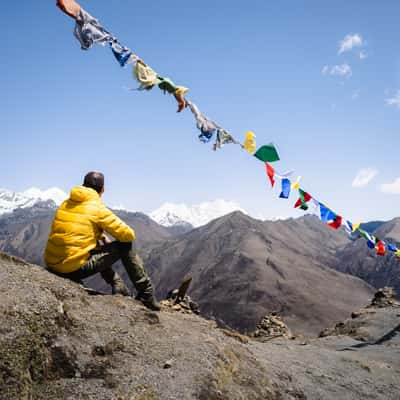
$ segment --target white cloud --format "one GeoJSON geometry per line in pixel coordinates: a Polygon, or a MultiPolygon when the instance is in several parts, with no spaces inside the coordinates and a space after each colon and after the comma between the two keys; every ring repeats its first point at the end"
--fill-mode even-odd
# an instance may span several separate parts
{"type": "Polygon", "coordinates": [[[339,47],[338,54],[342,54],[343,53],[351,50],[356,47],[361,47],[363,43],[363,40],[360,34],[356,33],[357,34],[350,34],[346,35],[344,39],[339,42],[339,47]]]}
{"type": "Polygon", "coordinates": [[[331,68],[327,65],[325,65],[322,69],[321,73],[324,75],[328,74],[330,69],[331,68]]]}
{"type": "Polygon", "coordinates": [[[360,95],[360,91],[358,90],[357,90],[353,92],[352,97],[353,100],[357,100],[358,99],[360,95]]]}
{"type": "Polygon", "coordinates": [[[360,51],[359,56],[360,60],[363,60],[367,58],[368,56],[368,54],[366,52],[362,51],[360,51]]]}
{"type": "Polygon", "coordinates": [[[322,73],[323,75],[327,75],[338,76],[348,78],[352,76],[352,71],[351,66],[346,63],[343,64],[330,66],[326,65],[322,68],[321,74],[322,73]]]}
{"type": "Polygon", "coordinates": [[[379,172],[377,169],[369,167],[370,168],[366,168],[359,170],[359,171],[353,180],[352,185],[352,187],[360,188],[361,187],[367,186],[376,176],[379,172]]]}
{"type": "Polygon", "coordinates": [[[396,95],[394,97],[385,99],[386,104],[390,105],[394,105],[400,108],[400,91],[398,91],[396,95]]]}
{"type": "Polygon", "coordinates": [[[380,190],[385,193],[396,194],[400,194],[400,177],[396,179],[391,183],[382,184],[380,187],[380,190]]]}
{"type": "Polygon", "coordinates": [[[351,67],[347,64],[343,64],[339,65],[336,65],[331,68],[331,75],[335,75],[349,77],[352,75],[352,71],[351,67]]]}

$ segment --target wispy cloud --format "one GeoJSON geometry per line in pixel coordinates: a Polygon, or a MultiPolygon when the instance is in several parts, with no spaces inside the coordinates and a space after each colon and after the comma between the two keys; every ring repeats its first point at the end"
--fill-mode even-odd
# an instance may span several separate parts
{"type": "Polygon", "coordinates": [[[392,182],[383,184],[380,186],[380,190],[385,193],[396,194],[400,194],[400,177],[399,177],[392,182]]]}
{"type": "MultiPolygon", "coordinates": [[[[391,105],[392,105],[396,106],[400,108],[400,91],[398,91],[396,95],[393,97],[385,99],[386,104],[391,105]]],[[[387,93],[385,90],[385,94],[387,93]]]]}
{"type": "Polygon", "coordinates": [[[357,91],[354,91],[351,98],[354,100],[357,100],[358,99],[360,95],[360,91],[359,90],[355,90],[357,91]]]}
{"type": "Polygon", "coordinates": [[[346,63],[343,64],[330,66],[326,65],[323,67],[321,72],[323,75],[327,75],[338,76],[347,78],[351,77],[352,73],[352,71],[351,66],[346,63]]]}
{"type": "Polygon", "coordinates": [[[339,42],[339,47],[338,54],[341,54],[345,52],[350,51],[354,48],[357,47],[361,47],[363,44],[363,40],[361,35],[357,33],[355,34],[349,34],[344,37],[344,39],[339,42]]]}
{"type": "Polygon", "coordinates": [[[370,167],[366,168],[364,168],[360,170],[359,170],[352,183],[352,187],[358,188],[367,186],[377,175],[379,172],[377,169],[370,167]]]}
{"type": "Polygon", "coordinates": [[[368,56],[368,54],[364,51],[360,51],[359,56],[360,60],[363,60],[367,58],[368,56]]]}

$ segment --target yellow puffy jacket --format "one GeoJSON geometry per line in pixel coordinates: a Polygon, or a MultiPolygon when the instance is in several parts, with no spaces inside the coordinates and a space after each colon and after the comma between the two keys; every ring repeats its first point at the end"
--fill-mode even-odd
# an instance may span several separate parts
{"type": "Polygon", "coordinates": [[[77,186],[71,190],[70,198],[62,203],[55,215],[45,252],[45,261],[48,267],[53,270],[60,273],[69,273],[79,269],[89,259],[89,253],[92,249],[96,248],[103,232],[106,231],[119,241],[124,242],[129,242],[135,240],[135,235],[134,231],[104,205],[98,193],[93,189],[82,186],[77,186]]]}

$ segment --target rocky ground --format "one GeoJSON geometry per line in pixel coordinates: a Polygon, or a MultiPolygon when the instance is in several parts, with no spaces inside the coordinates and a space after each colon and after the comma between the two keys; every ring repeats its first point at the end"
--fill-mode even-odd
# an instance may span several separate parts
{"type": "Polygon", "coordinates": [[[134,299],[117,296],[90,296],[82,287],[54,276],[41,268],[3,254],[0,257],[0,400],[38,400],[73,399],[120,400],[183,400],[334,399],[389,399],[396,400],[400,398],[400,305],[396,302],[383,302],[355,312],[352,318],[324,331],[321,338],[293,337],[281,323],[279,316],[269,315],[258,325],[259,337],[248,337],[232,331],[217,328],[214,323],[194,314],[186,307],[175,307],[165,302],[161,313],[150,312],[134,299]],[[263,330],[277,337],[269,337],[259,333],[263,330]]]}

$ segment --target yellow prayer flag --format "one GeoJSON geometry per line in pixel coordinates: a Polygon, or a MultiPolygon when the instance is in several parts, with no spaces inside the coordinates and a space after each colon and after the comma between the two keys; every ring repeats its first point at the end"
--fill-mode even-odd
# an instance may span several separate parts
{"type": "Polygon", "coordinates": [[[174,92],[178,95],[181,96],[185,95],[188,91],[189,89],[187,88],[182,86],[178,86],[177,90],[174,92]]]}
{"type": "Polygon", "coordinates": [[[158,76],[156,72],[150,67],[143,62],[142,60],[138,60],[135,65],[133,69],[134,75],[137,81],[144,87],[151,87],[158,83],[158,76]]]}
{"type": "Polygon", "coordinates": [[[254,139],[256,136],[253,132],[249,131],[246,134],[246,136],[243,146],[249,153],[254,154],[256,150],[256,142],[254,139]]]}
{"type": "Polygon", "coordinates": [[[362,222],[360,221],[358,222],[354,224],[353,223],[353,227],[352,231],[355,232],[360,226],[362,222]]]}
{"type": "Polygon", "coordinates": [[[303,177],[299,176],[296,181],[292,183],[291,188],[294,190],[298,190],[300,186],[300,182],[302,178],[303,177]]]}

